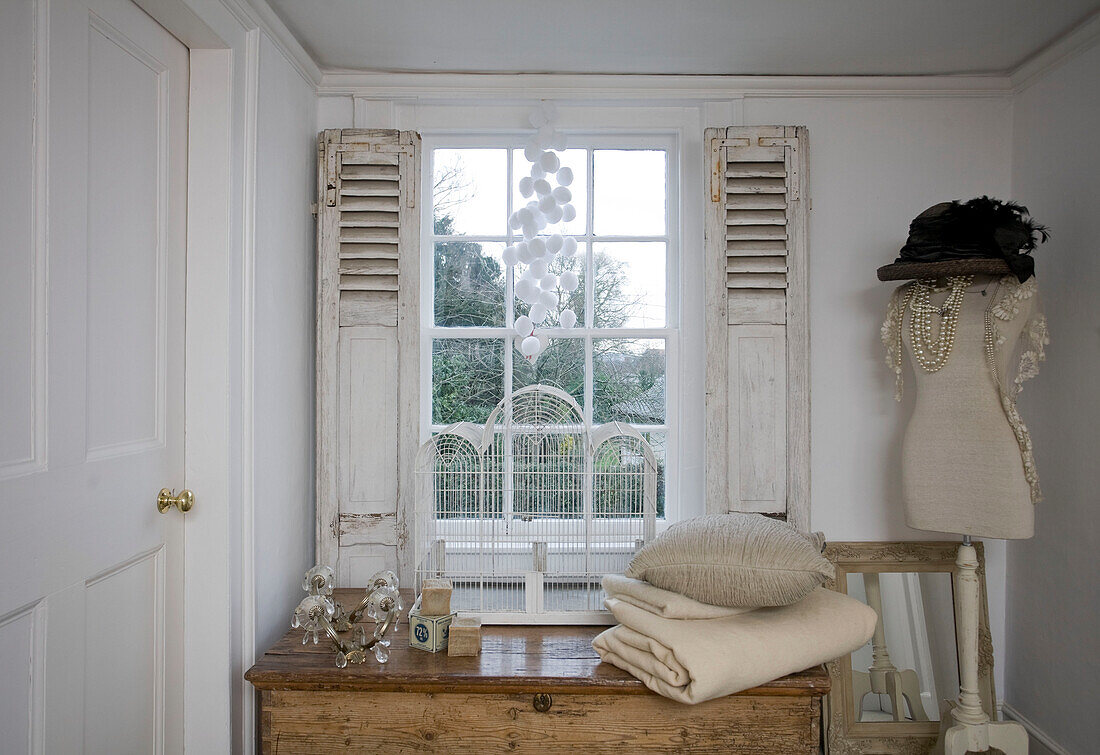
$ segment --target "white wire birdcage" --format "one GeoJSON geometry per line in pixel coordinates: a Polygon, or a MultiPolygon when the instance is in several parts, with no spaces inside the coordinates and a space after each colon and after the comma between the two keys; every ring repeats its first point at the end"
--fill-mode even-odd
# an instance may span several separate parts
{"type": "Polygon", "coordinates": [[[521,388],[498,404],[483,427],[461,422],[439,432],[420,448],[416,465],[417,485],[415,527],[416,589],[427,577],[445,577],[453,581],[453,609],[474,611],[497,623],[544,621],[581,623],[606,621],[600,580],[604,574],[623,572],[636,550],[655,536],[657,473],[655,454],[642,434],[626,423],[611,422],[592,430],[575,400],[562,390],[541,384],[521,388]]]}

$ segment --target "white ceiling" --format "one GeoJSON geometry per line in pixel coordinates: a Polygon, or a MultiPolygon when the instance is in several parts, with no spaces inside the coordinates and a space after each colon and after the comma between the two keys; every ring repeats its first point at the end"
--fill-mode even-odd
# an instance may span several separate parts
{"type": "Polygon", "coordinates": [[[899,75],[1008,72],[1100,9],[1100,0],[385,0],[268,0],[296,37],[322,68],[371,71],[789,75],[899,75]]]}

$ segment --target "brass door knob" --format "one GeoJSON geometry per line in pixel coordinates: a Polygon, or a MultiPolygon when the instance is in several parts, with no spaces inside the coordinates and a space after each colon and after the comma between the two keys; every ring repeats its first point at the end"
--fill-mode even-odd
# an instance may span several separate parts
{"type": "Polygon", "coordinates": [[[538,693],[534,695],[532,704],[535,711],[542,713],[549,711],[552,705],[552,695],[545,693],[538,693]]]}
{"type": "Polygon", "coordinates": [[[157,498],[157,505],[158,511],[162,514],[174,506],[184,513],[190,511],[194,503],[194,494],[189,489],[183,489],[178,496],[173,494],[172,490],[168,488],[162,488],[157,498]]]}

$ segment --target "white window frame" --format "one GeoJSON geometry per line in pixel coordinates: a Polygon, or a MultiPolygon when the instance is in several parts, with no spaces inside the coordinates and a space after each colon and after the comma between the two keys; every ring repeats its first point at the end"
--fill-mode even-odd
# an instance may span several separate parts
{"type": "MultiPolygon", "coordinates": [[[[565,129],[571,149],[587,148],[587,217],[584,234],[572,234],[586,249],[586,280],[593,280],[593,244],[605,242],[658,242],[666,244],[665,326],[661,328],[591,328],[594,315],[592,286],[586,286],[585,322],[570,330],[555,328],[542,329],[548,337],[583,337],[585,343],[584,392],[582,406],[586,423],[597,428],[593,421],[593,338],[664,339],[666,398],[664,425],[634,425],[639,431],[665,433],[665,516],[657,520],[658,532],[670,524],[697,512],[683,505],[680,482],[682,410],[680,389],[682,324],[681,310],[682,182],[682,142],[679,130],[652,130],[612,129],[589,131],[565,129]],[[629,236],[595,234],[593,219],[593,149],[658,150],[666,151],[666,229],[663,235],[629,236]]],[[[506,196],[508,215],[513,211],[515,170],[525,168],[525,163],[514,164],[514,149],[522,149],[530,137],[528,132],[471,133],[467,131],[422,131],[423,149],[421,185],[424,189],[421,207],[421,300],[420,317],[421,346],[420,435],[422,442],[446,426],[431,423],[432,381],[432,345],[435,338],[453,338],[510,340],[514,333],[509,323],[514,321],[514,296],[506,296],[504,327],[437,327],[434,322],[434,245],[438,240],[509,244],[522,238],[509,228],[506,235],[472,235],[437,237],[434,233],[434,205],[430,193],[433,182],[435,149],[506,149],[508,190],[506,196]]],[[[525,541],[522,520],[512,519],[509,535],[501,539],[501,546],[525,541]]],[[[514,348],[505,349],[504,395],[511,395],[514,348]]],[[[506,267],[506,290],[511,290],[513,271],[506,267]]],[[[576,527],[585,527],[585,521],[579,520],[576,527]]],[[[447,520],[437,525],[447,529],[447,520]]]]}

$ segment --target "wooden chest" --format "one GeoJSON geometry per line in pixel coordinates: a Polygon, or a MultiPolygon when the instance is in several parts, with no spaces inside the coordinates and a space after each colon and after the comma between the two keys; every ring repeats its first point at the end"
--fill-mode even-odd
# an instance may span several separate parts
{"type": "Polygon", "coordinates": [[[479,657],[452,657],[410,649],[402,631],[393,637],[390,661],[338,669],[327,644],[302,646],[300,631],[291,631],[262,657],[245,676],[261,694],[261,736],[263,753],[372,752],[492,753],[620,752],[809,753],[819,753],[822,698],[830,688],[826,672],[820,666],[738,694],[689,707],[656,695],[627,673],[601,662],[589,644],[602,627],[487,626],[483,628],[483,651],[479,657]]]}

